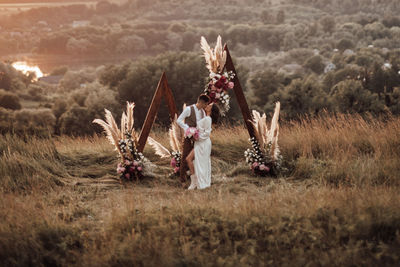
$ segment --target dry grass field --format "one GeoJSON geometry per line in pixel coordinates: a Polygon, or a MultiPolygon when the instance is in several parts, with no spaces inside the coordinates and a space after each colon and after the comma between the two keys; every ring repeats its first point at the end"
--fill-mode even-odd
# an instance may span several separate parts
{"type": "MultiPolygon", "coordinates": [[[[158,166],[153,171],[155,175],[133,184],[120,185],[115,178],[116,153],[102,136],[80,138],[62,137],[42,139],[31,137],[2,136],[0,140],[0,266],[11,266],[201,266],[399,266],[400,259],[400,118],[389,116],[381,119],[363,118],[356,115],[328,115],[294,122],[281,122],[280,144],[286,170],[274,178],[254,178],[244,161],[243,152],[249,146],[247,132],[243,127],[221,126],[213,131],[213,183],[210,189],[192,192],[182,189],[177,179],[169,176],[168,160],[161,160],[146,146],[145,155],[158,166]]],[[[151,134],[164,144],[168,144],[166,131],[157,130],[151,134]]]]}

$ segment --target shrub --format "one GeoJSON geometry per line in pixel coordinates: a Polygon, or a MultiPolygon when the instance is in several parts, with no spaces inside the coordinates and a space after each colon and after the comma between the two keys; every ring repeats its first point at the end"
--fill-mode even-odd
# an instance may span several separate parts
{"type": "Polygon", "coordinates": [[[2,89],[0,89],[0,107],[2,107],[8,109],[16,110],[21,109],[21,103],[20,105],[19,97],[15,94],[11,92],[6,91],[2,89]]]}
{"type": "Polygon", "coordinates": [[[316,55],[311,57],[305,62],[304,67],[308,68],[317,74],[322,74],[325,68],[325,65],[323,61],[323,59],[320,55],[316,55]]]}
{"type": "Polygon", "coordinates": [[[2,107],[0,107],[0,133],[3,134],[8,132],[12,130],[13,118],[13,111],[2,107]]]}
{"type": "Polygon", "coordinates": [[[348,113],[360,113],[371,112],[375,114],[378,114],[384,110],[384,105],[379,99],[377,94],[372,93],[368,90],[363,88],[360,81],[352,80],[347,80],[340,82],[334,87],[333,87],[331,92],[335,105],[336,109],[340,112],[348,113]]]}
{"type": "Polygon", "coordinates": [[[14,113],[14,122],[13,126],[15,131],[23,133],[41,135],[48,135],[53,133],[56,122],[56,119],[51,109],[45,108],[40,108],[38,109],[23,109],[19,110],[14,113]]]}
{"type": "Polygon", "coordinates": [[[348,39],[341,39],[337,44],[336,48],[342,51],[347,50],[345,49],[350,49],[354,47],[354,45],[352,41],[348,39]]]}
{"type": "Polygon", "coordinates": [[[334,31],[336,23],[335,20],[336,19],[332,16],[328,15],[326,16],[325,16],[320,19],[320,23],[324,32],[332,33],[334,31]]]}
{"type": "Polygon", "coordinates": [[[92,114],[88,110],[88,108],[79,106],[75,104],[67,111],[60,117],[60,133],[70,135],[89,135],[94,132],[94,128],[92,122],[94,118],[92,114]]]}

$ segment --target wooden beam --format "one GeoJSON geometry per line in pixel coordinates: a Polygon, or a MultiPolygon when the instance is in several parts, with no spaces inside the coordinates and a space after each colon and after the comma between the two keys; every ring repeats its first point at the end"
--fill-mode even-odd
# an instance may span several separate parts
{"type": "Polygon", "coordinates": [[[161,103],[162,97],[165,97],[166,103],[168,107],[171,123],[174,119],[176,114],[177,114],[177,110],[174,97],[172,91],[169,86],[167,80],[165,72],[164,72],[159,80],[157,88],[155,92],[149,109],[147,114],[140,134],[137,148],[139,152],[143,152],[145,146],[152,127],[154,123],[159,107],[161,103]]]}
{"type": "Polygon", "coordinates": [[[146,116],[144,124],[141,131],[138,143],[138,147],[137,148],[139,152],[143,152],[148,137],[151,129],[156,117],[161,101],[164,89],[164,86],[165,72],[164,72],[161,77],[159,81],[158,85],[153,97],[150,107],[146,116]]]}
{"type": "Polygon", "coordinates": [[[234,89],[233,89],[243,117],[246,127],[250,136],[251,137],[255,137],[254,130],[252,125],[250,121],[252,120],[252,116],[249,109],[246,99],[235,68],[228,48],[227,44],[225,44],[224,49],[227,53],[227,57],[225,67],[227,71],[231,71],[235,74],[234,83],[234,89]]]}
{"type": "Polygon", "coordinates": [[[163,87],[164,85],[164,95],[167,106],[169,110],[169,112],[171,123],[175,119],[175,115],[178,114],[178,113],[174,97],[172,91],[169,86],[164,72],[163,87]]]}

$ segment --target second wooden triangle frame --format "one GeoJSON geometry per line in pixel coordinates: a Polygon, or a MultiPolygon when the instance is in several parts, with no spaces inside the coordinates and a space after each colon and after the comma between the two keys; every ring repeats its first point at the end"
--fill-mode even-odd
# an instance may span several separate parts
{"type": "Polygon", "coordinates": [[[165,72],[163,72],[158,84],[157,88],[155,92],[149,109],[147,114],[139,137],[138,144],[138,151],[143,152],[145,146],[150,132],[153,125],[161,103],[162,97],[164,97],[166,101],[168,107],[171,123],[174,119],[176,114],[177,114],[177,110],[175,100],[172,91],[169,86],[168,83],[165,72]]]}

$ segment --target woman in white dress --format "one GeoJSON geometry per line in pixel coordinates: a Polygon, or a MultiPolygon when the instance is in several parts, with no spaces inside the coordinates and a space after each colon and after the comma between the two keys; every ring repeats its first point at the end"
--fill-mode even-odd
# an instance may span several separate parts
{"type": "Polygon", "coordinates": [[[211,104],[205,108],[206,116],[197,123],[197,128],[199,131],[199,138],[194,144],[194,149],[191,151],[186,159],[191,173],[191,183],[188,189],[191,190],[196,189],[203,189],[211,186],[211,150],[212,144],[210,139],[210,135],[212,130],[212,123],[217,123],[219,115],[219,109],[217,105],[211,104]]]}

